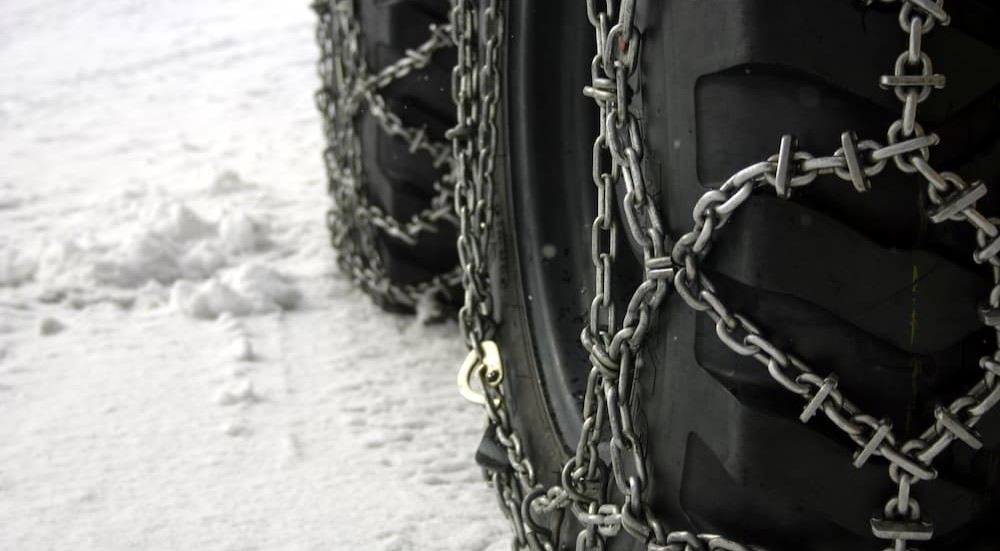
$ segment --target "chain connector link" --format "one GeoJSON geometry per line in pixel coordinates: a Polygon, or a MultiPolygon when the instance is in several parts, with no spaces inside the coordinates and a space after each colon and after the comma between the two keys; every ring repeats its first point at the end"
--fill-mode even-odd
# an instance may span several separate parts
{"type": "Polygon", "coordinates": [[[873,535],[878,539],[889,540],[922,541],[928,541],[933,538],[934,531],[932,524],[918,520],[893,520],[876,517],[871,519],[870,523],[873,535]]]}
{"type": "Polygon", "coordinates": [[[976,181],[968,187],[944,198],[943,203],[928,213],[930,219],[933,223],[938,224],[948,220],[958,220],[957,216],[962,212],[969,208],[974,208],[977,201],[987,195],[988,189],[982,181],[976,181]]]}
{"type": "Polygon", "coordinates": [[[941,0],[903,0],[903,1],[928,14],[941,24],[946,26],[950,24],[950,15],[944,10],[941,0]]]}
{"type": "Polygon", "coordinates": [[[930,74],[928,75],[883,75],[879,82],[881,87],[885,89],[894,88],[917,88],[932,87],[936,89],[943,89],[946,85],[946,76],[939,74],[930,74]]]}
{"type": "Polygon", "coordinates": [[[790,173],[792,158],[794,151],[797,147],[797,141],[793,136],[785,134],[781,137],[779,145],[779,151],[777,159],[777,168],[774,183],[778,197],[784,199],[790,198],[790,173]]]}
{"type": "Polygon", "coordinates": [[[853,131],[845,131],[841,136],[842,149],[847,168],[849,177],[857,192],[862,193],[869,191],[871,189],[871,185],[864,170],[858,151],[858,139],[857,134],[853,131]]]}
{"type": "Polygon", "coordinates": [[[949,409],[939,405],[935,409],[934,415],[938,422],[939,428],[950,433],[974,450],[982,449],[983,445],[981,436],[975,431],[969,428],[955,417],[955,416],[949,409]]]}
{"type": "Polygon", "coordinates": [[[477,378],[494,388],[501,384],[504,376],[502,362],[499,349],[494,341],[486,340],[478,344],[482,352],[474,348],[470,350],[459,371],[457,381],[460,393],[470,403],[486,406],[487,400],[485,389],[481,392],[474,387],[473,378],[477,378]]]}

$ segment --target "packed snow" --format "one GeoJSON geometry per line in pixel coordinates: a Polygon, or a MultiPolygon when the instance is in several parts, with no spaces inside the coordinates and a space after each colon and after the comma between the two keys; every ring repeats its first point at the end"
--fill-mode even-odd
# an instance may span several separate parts
{"type": "Polygon", "coordinates": [[[149,0],[5,0],[0,9],[0,550],[98,549],[107,550],[506,549],[509,532],[472,458],[482,427],[482,414],[462,401],[454,387],[454,370],[465,354],[455,324],[385,314],[372,305],[335,268],[322,220],[327,204],[321,160],[322,138],[311,95],[316,87],[313,18],[307,4],[260,0],[182,0],[166,3],[149,0]]]}

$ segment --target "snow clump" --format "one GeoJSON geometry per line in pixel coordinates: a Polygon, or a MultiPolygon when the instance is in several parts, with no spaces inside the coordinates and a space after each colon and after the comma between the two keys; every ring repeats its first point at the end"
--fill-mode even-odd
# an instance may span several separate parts
{"type": "Polygon", "coordinates": [[[53,226],[33,240],[0,241],[0,287],[35,286],[35,295],[47,301],[65,301],[76,308],[107,300],[126,307],[171,305],[178,311],[192,317],[210,319],[224,313],[238,316],[294,308],[302,297],[295,282],[268,265],[261,257],[280,257],[282,252],[266,220],[228,204],[230,194],[253,187],[233,172],[225,172],[213,183],[200,210],[187,201],[160,190],[131,190],[93,205],[93,212],[57,227],[53,226]],[[204,211],[222,204],[223,208],[209,215],[204,211]]]}
{"type": "Polygon", "coordinates": [[[180,311],[192,317],[206,319],[215,319],[224,314],[243,316],[255,313],[264,313],[295,308],[301,298],[301,293],[289,278],[266,266],[250,263],[226,272],[220,277],[214,277],[200,284],[185,280],[175,283],[171,291],[171,303],[180,311]]]}

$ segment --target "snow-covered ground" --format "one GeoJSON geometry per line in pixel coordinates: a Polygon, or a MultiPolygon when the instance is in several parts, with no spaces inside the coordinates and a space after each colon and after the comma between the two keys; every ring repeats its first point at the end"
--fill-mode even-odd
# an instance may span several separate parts
{"type": "Polygon", "coordinates": [[[378,311],[335,271],[322,222],[326,202],[320,158],[321,136],[312,101],[314,70],[313,17],[305,3],[274,0],[4,0],[0,5],[0,550],[98,549],[109,550],[504,549],[508,531],[471,458],[482,427],[480,413],[457,397],[452,376],[464,352],[454,324],[429,327],[378,311]]]}

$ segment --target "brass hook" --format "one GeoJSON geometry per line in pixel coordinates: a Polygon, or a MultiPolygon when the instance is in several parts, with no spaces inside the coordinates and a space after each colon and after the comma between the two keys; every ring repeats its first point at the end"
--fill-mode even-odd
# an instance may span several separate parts
{"type": "Polygon", "coordinates": [[[469,402],[484,406],[486,405],[485,388],[482,393],[474,387],[473,378],[483,376],[483,380],[491,387],[498,387],[503,379],[503,367],[498,347],[494,341],[488,340],[480,343],[482,354],[481,359],[476,349],[470,350],[459,371],[457,380],[460,393],[469,402]]]}

